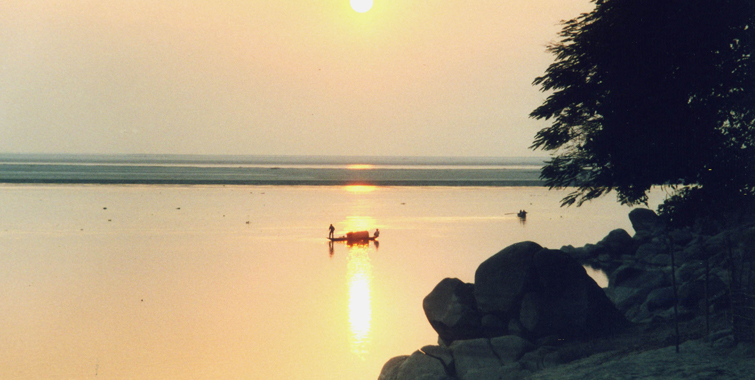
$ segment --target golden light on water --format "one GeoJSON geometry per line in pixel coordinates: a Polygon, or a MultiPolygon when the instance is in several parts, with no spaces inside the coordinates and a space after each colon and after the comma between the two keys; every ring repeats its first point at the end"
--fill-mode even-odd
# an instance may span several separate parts
{"type": "Polygon", "coordinates": [[[368,253],[369,245],[355,245],[350,247],[348,259],[347,269],[349,296],[348,310],[349,312],[349,321],[351,336],[351,348],[353,353],[359,355],[368,353],[367,347],[370,342],[371,319],[372,315],[370,286],[371,286],[372,269],[368,253]]]}
{"type": "Polygon", "coordinates": [[[344,229],[347,231],[359,231],[372,230],[376,223],[374,218],[362,216],[348,216],[343,224],[345,224],[344,229]]]}
{"type": "Polygon", "coordinates": [[[346,185],[348,186],[344,186],[344,190],[351,193],[366,193],[374,191],[377,187],[376,186],[368,185],[346,185]]]}
{"type": "Polygon", "coordinates": [[[351,165],[347,165],[347,169],[354,170],[365,170],[374,169],[374,165],[368,164],[349,164],[351,165]]]}

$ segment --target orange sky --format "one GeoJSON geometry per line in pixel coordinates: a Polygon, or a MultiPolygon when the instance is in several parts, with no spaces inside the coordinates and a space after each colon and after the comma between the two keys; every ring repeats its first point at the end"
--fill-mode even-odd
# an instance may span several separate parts
{"type": "Polygon", "coordinates": [[[556,39],[560,21],[592,9],[588,0],[481,0],[474,2],[411,0],[376,0],[371,11],[359,14],[351,9],[348,0],[241,1],[179,0],[114,2],[94,0],[4,0],[0,9],[0,152],[355,155],[492,156],[544,155],[527,149],[536,131],[547,125],[526,117],[546,96],[530,84],[553,60],[544,47],[556,39]]]}

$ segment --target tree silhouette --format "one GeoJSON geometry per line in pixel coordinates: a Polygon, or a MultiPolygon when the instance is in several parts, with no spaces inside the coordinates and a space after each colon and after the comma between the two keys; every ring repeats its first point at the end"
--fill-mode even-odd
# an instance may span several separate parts
{"type": "Polygon", "coordinates": [[[552,120],[551,125],[536,134],[532,148],[551,151],[552,156],[543,169],[541,176],[551,188],[577,187],[562,200],[562,205],[581,204],[615,189],[622,204],[647,203],[647,190],[656,185],[688,185],[680,196],[692,191],[706,199],[713,197],[752,196],[755,190],[755,60],[753,55],[755,24],[755,0],[595,0],[595,10],[563,23],[560,41],[547,47],[556,58],[543,75],[533,82],[551,95],[529,115],[534,118],[552,120]]]}

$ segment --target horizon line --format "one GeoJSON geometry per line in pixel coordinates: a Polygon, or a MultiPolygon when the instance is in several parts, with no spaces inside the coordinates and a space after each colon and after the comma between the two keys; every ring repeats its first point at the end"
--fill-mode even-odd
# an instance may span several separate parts
{"type": "Polygon", "coordinates": [[[386,165],[413,164],[450,164],[454,165],[485,164],[509,164],[518,163],[543,164],[549,157],[543,156],[428,156],[374,155],[297,155],[247,154],[189,154],[167,153],[0,153],[0,162],[38,162],[45,161],[66,162],[143,162],[150,161],[191,163],[196,162],[238,162],[259,164],[272,163],[354,164],[356,163],[386,165]]]}

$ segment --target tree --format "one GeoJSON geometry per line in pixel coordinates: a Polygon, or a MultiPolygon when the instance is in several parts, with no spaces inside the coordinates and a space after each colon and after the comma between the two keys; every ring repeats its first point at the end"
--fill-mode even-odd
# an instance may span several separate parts
{"type": "Polygon", "coordinates": [[[555,55],[555,62],[533,83],[551,95],[529,115],[534,118],[552,120],[551,125],[537,132],[532,148],[550,151],[552,155],[540,174],[550,188],[577,187],[562,200],[562,205],[578,205],[616,189],[620,203],[633,205],[647,202],[647,191],[654,185],[683,186],[682,198],[690,190],[705,199],[736,196],[752,198],[755,193],[755,60],[753,56],[755,25],[755,0],[595,0],[595,10],[563,23],[559,42],[550,45],[547,50],[555,55]]]}

